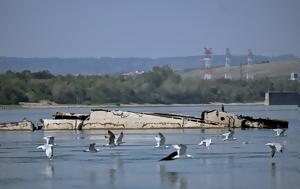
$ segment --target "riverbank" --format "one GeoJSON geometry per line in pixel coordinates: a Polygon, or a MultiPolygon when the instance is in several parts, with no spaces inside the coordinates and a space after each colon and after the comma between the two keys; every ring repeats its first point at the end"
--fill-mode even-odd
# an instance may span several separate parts
{"type": "Polygon", "coordinates": [[[264,103],[263,102],[243,103],[229,103],[213,102],[215,103],[205,104],[94,104],[90,105],[84,104],[60,104],[52,103],[48,104],[42,103],[21,103],[18,105],[0,105],[0,109],[5,109],[26,108],[75,108],[88,108],[92,109],[101,108],[117,108],[121,107],[123,108],[130,107],[134,108],[135,107],[190,107],[207,106],[211,106],[213,105],[220,106],[223,104],[226,106],[241,106],[245,105],[246,106],[250,106],[254,105],[255,106],[260,105],[264,105],[264,103]]]}

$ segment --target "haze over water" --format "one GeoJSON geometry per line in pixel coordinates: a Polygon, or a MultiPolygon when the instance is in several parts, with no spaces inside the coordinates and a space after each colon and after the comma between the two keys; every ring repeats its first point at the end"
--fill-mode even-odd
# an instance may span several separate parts
{"type": "MultiPolygon", "coordinates": [[[[195,188],[298,188],[300,184],[300,159],[299,146],[300,142],[299,109],[294,106],[274,106],[270,107],[260,106],[225,106],[226,110],[240,114],[258,117],[268,117],[276,119],[284,119],[289,121],[289,128],[286,133],[287,137],[276,137],[272,130],[262,129],[236,130],[236,141],[223,142],[220,134],[227,130],[202,130],[198,129],[178,130],[136,130],[124,131],[124,139],[126,143],[113,149],[101,147],[107,142],[103,139],[107,131],[53,131],[21,132],[0,132],[0,182],[1,188],[122,188],[178,188],[182,189],[195,188]],[[188,153],[194,156],[194,158],[167,162],[158,162],[160,158],[174,151],[172,148],[166,149],[154,149],[155,142],[153,138],[159,131],[163,132],[167,139],[166,144],[182,143],[188,145],[188,153]],[[53,161],[49,161],[43,152],[36,149],[37,146],[44,143],[43,136],[54,135],[56,142],[53,161]],[[268,142],[281,142],[285,144],[284,153],[276,153],[274,158],[271,158],[270,148],[264,145],[268,142]],[[96,153],[84,153],[83,151],[91,142],[96,142],[100,152],[96,153]],[[211,137],[213,143],[210,149],[197,145],[203,137],[211,137]],[[248,140],[248,144],[242,143],[248,140]]],[[[0,122],[9,121],[17,121],[25,117],[30,120],[37,121],[41,118],[49,117],[57,111],[82,112],[88,112],[88,109],[1,109],[0,114],[0,122]]],[[[189,107],[162,107],[120,108],[125,110],[136,111],[170,112],[193,115],[198,115],[204,110],[218,108],[218,106],[191,106],[189,107]]],[[[117,134],[121,131],[113,131],[117,134]]]]}

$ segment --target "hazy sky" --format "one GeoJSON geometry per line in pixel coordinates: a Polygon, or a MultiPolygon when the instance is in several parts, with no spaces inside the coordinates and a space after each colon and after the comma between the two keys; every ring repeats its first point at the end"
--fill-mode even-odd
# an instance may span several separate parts
{"type": "Polygon", "coordinates": [[[272,56],[289,53],[300,56],[300,0],[118,0],[99,0],[95,1],[77,0],[0,0],[0,56],[35,57],[101,57],[105,56],[116,57],[156,57],[177,56],[198,55],[203,54],[203,47],[212,47],[215,54],[223,54],[226,47],[231,48],[232,54],[246,54],[248,48],[252,48],[254,54],[268,55],[272,56]]]}

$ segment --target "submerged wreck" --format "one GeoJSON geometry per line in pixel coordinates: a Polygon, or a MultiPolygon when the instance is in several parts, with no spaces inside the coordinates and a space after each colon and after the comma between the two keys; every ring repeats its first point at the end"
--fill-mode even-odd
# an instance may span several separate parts
{"type": "Polygon", "coordinates": [[[0,132],[1,130],[4,131],[8,131],[12,130],[11,131],[15,130],[28,131],[33,131],[37,129],[37,127],[32,123],[34,122],[29,121],[25,119],[17,122],[14,122],[0,123],[0,132]]]}
{"type": "Polygon", "coordinates": [[[82,130],[105,129],[173,129],[196,128],[204,129],[209,128],[288,128],[288,122],[283,120],[277,120],[265,118],[255,118],[248,116],[236,115],[232,113],[218,110],[204,111],[200,117],[166,113],[157,113],[137,112],[114,110],[96,109],[92,109],[89,114],[83,114],[59,112],[53,115],[53,119],[42,119],[43,126],[42,130],[82,130]]]}

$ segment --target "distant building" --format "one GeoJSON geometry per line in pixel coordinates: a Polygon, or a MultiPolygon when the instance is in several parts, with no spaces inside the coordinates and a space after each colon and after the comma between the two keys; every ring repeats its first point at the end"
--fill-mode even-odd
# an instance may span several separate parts
{"type": "Polygon", "coordinates": [[[266,92],[265,95],[265,105],[296,105],[300,106],[300,96],[298,93],[294,92],[266,92]]]}
{"type": "Polygon", "coordinates": [[[298,74],[294,72],[292,72],[290,76],[290,80],[298,80],[298,74]]]}
{"type": "Polygon", "coordinates": [[[120,74],[123,76],[133,76],[140,75],[146,73],[143,71],[136,71],[134,72],[128,72],[120,74]]]}

